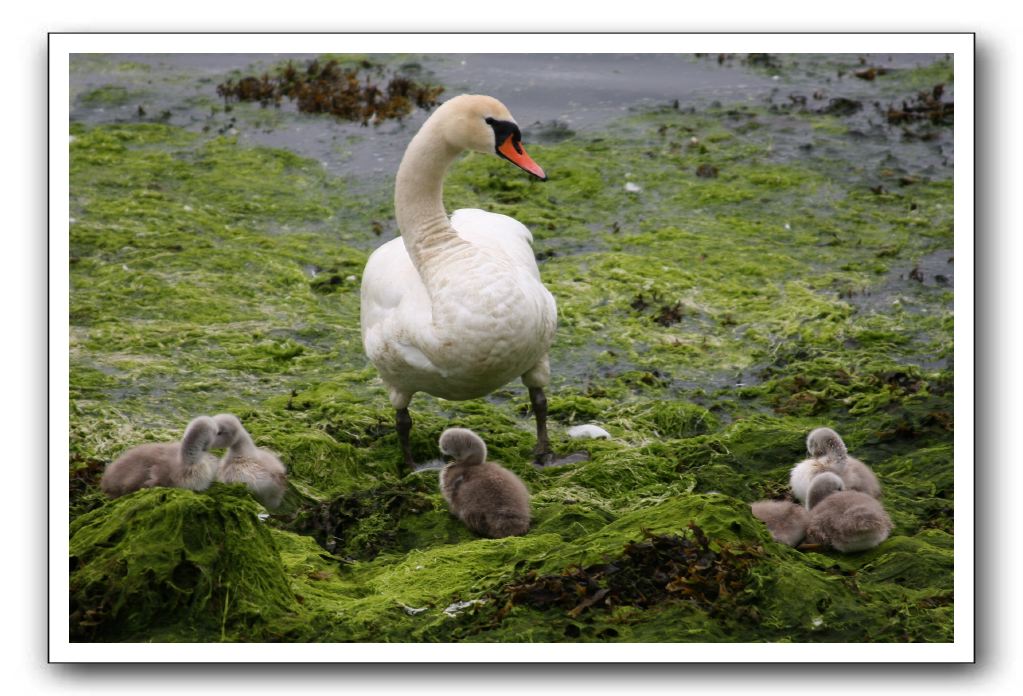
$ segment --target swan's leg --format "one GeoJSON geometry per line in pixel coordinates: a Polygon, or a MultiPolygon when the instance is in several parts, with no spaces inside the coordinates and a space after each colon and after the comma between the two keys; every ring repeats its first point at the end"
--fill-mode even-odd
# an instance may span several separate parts
{"type": "Polygon", "coordinates": [[[410,435],[412,424],[412,420],[407,408],[396,409],[396,427],[403,456],[404,463],[409,470],[415,470],[415,465],[412,457],[410,443],[410,435]]]}
{"type": "Polygon", "coordinates": [[[551,449],[547,431],[547,400],[542,387],[529,387],[528,390],[533,411],[536,419],[537,439],[537,445],[534,451],[535,463],[541,466],[548,466],[554,461],[554,455],[551,449]]]}
{"type": "Polygon", "coordinates": [[[549,384],[550,378],[549,358],[545,354],[529,371],[522,375],[522,380],[528,391],[533,412],[536,419],[537,443],[534,453],[534,464],[541,466],[548,466],[554,463],[555,456],[550,446],[547,429],[547,420],[548,408],[544,387],[549,384]]]}

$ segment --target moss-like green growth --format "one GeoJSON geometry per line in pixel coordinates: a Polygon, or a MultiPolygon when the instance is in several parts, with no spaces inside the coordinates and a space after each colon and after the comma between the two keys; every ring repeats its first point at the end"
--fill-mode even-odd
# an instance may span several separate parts
{"type": "Polygon", "coordinates": [[[145,92],[131,90],[123,86],[117,85],[105,85],[82,93],[78,98],[81,105],[91,107],[107,107],[120,106],[146,98],[145,92]]]}
{"type": "MultiPolygon", "coordinates": [[[[412,449],[418,462],[437,457],[437,438],[447,426],[470,427],[485,437],[491,456],[519,474],[532,492],[533,524],[524,538],[477,539],[446,510],[434,472],[403,471],[389,401],[361,346],[358,311],[361,270],[390,213],[391,187],[330,176],[320,164],[286,152],[158,124],[71,126],[70,349],[73,635],[77,640],[510,641],[947,641],[952,639],[953,457],[952,173],[930,145],[951,136],[947,125],[932,125],[926,150],[896,129],[871,133],[866,147],[847,113],[717,104],[693,113],[666,108],[635,114],[600,133],[566,133],[525,143],[551,180],[533,182],[497,158],[471,154],[453,165],[444,194],[449,209],[478,206],[516,217],[531,227],[544,281],[559,303],[549,396],[552,441],[560,453],[583,452],[580,463],[537,471],[529,464],[535,436],[523,386],[511,384],[484,399],[457,404],[419,394],[412,402],[412,449]],[[750,513],[749,502],[786,494],[788,470],[803,457],[806,433],[819,425],[834,427],[879,476],[896,530],[882,546],[859,554],[805,553],[777,544],[750,513]],[[208,493],[151,489],[109,502],[96,487],[104,465],[131,445],[179,437],[190,417],[235,411],[260,445],[275,450],[289,468],[289,510],[260,523],[258,506],[241,487],[214,486],[208,493]],[[742,555],[725,603],[673,595],[654,602],[579,605],[508,602],[509,590],[530,578],[560,578],[626,557],[649,537],[686,535],[692,522],[705,534],[707,553],[742,555]],[[608,440],[569,440],[567,428],[597,422],[612,435],[608,440]]],[[[888,74],[877,79],[911,97],[916,88],[888,74]]]]}
{"type": "Polygon", "coordinates": [[[240,486],[216,484],[208,495],[175,489],[147,489],[119,499],[105,507],[77,518],[71,528],[71,639],[92,641],[154,639],[201,640],[256,631],[279,614],[293,612],[298,606],[285,578],[284,568],[269,532],[256,516],[258,508],[240,486]]]}

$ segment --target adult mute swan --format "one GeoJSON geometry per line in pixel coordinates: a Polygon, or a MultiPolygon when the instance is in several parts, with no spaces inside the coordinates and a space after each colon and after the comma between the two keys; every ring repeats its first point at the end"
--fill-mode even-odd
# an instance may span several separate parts
{"type": "Polygon", "coordinates": [[[525,485],[514,473],[495,463],[486,461],[487,449],[483,440],[471,430],[460,428],[448,428],[442,434],[438,443],[442,452],[455,460],[440,472],[440,489],[452,513],[465,523],[473,532],[492,538],[526,534],[530,520],[529,492],[525,485]]]}
{"type": "Polygon", "coordinates": [[[217,473],[218,459],[207,450],[227,446],[226,435],[210,416],[201,416],[194,419],[188,424],[181,442],[143,444],[128,450],[106,468],[100,483],[101,489],[109,496],[115,498],[143,488],[154,487],[177,487],[200,491],[209,487],[217,473]]]}
{"type": "Polygon", "coordinates": [[[427,120],[405,150],[395,181],[395,212],[401,236],[381,246],[370,256],[363,274],[361,294],[361,326],[365,352],[380,373],[396,413],[396,425],[405,465],[414,468],[409,439],[412,423],[407,407],[413,395],[420,391],[453,401],[480,398],[519,376],[526,385],[536,420],[538,463],[547,464],[552,458],[546,427],[547,404],[544,390],[550,375],[548,352],[556,327],[556,301],[541,282],[527,227],[510,217],[474,209],[457,210],[449,219],[442,202],[443,181],[449,165],[465,150],[496,154],[543,181],[547,176],[522,148],[520,130],[506,107],[495,98],[479,95],[462,95],[445,102],[427,120]]]}

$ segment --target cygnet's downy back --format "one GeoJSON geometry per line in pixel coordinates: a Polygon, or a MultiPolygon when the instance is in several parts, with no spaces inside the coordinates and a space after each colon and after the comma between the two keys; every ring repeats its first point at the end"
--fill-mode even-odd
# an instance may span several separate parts
{"type": "Polygon", "coordinates": [[[155,487],[178,487],[198,491],[205,490],[215,478],[218,464],[216,457],[209,453],[209,449],[226,446],[226,442],[216,422],[208,416],[199,416],[189,423],[180,442],[144,444],[128,450],[108,466],[100,482],[101,489],[111,497],[118,497],[142,488],[155,487]]]}
{"type": "Polygon", "coordinates": [[[214,419],[226,436],[229,449],[220,462],[217,480],[227,483],[243,483],[258,500],[269,510],[276,510],[280,505],[287,490],[286,468],[277,456],[269,450],[256,447],[249,434],[235,415],[225,413],[216,415],[214,419]]]}
{"type": "Polygon", "coordinates": [[[480,437],[470,430],[461,428],[451,428],[442,433],[439,443],[441,452],[455,460],[440,472],[440,489],[452,513],[461,520],[473,531],[483,536],[494,538],[526,534],[530,520],[529,492],[525,485],[514,473],[495,463],[486,461],[486,445],[480,437]]]}
{"type": "Polygon", "coordinates": [[[797,546],[804,538],[810,517],[809,511],[804,507],[790,501],[776,500],[763,500],[751,504],[752,513],[756,518],[764,522],[775,541],[791,546],[797,546]]]}
{"type": "Polygon", "coordinates": [[[808,494],[811,481],[820,473],[831,472],[841,477],[846,490],[857,490],[876,498],[881,496],[881,487],[875,475],[862,461],[848,455],[848,451],[844,442],[837,432],[829,428],[823,427],[814,430],[808,435],[806,445],[810,457],[794,466],[790,475],[790,485],[794,498],[808,504],[808,494]]]}
{"type": "Polygon", "coordinates": [[[809,524],[806,531],[806,539],[808,543],[828,545],[842,552],[853,552],[874,548],[886,539],[892,530],[892,522],[880,502],[875,498],[861,491],[845,489],[844,481],[834,473],[824,472],[815,477],[811,484],[808,499],[811,506],[809,524]]]}

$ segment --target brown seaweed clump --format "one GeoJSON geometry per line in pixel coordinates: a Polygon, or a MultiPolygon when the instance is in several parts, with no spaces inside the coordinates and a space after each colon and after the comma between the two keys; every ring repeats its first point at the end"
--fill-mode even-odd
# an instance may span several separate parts
{"type": "Polygon", "coordinates": [[[930,90],[922,91],[908,101],[903,101],[900,108],[890,104],[885,113],[886,120],[892,125],[899,125],[924,121],[928,121],[934,125],[953,125],[954,117],[954,102],[943,101],[944,89],[944,84],[937,84],[930,90]]]}
{"type": "Polygon", "coordinates": [[[445,88],[436,85],[422,84],[404,75],[394,74],[384,86],[372,82],[370,71],[373,65],[365,60],[357,67],[345,68],[335,59],[325,61],[311,60],[302,71],[290,61],[274,75],[264,73],[261,77],[249,76],[236,80],[230,79],[217,86],[217,92],[229,106],[231,101],[259,102],[264,107],[272,105],[279,107],[284,97],[296,103],[299,110],[306,113],[329,113],[338,118],[368,125],[371,120],[376,124],[389,119],[400,119],[409,115],[414,107],[428,109],[439,104],[438,98],[445,88]]]}
{"type": "Polygon", "coordinates": [[[735,550],[724,547],[716,551],[711,548],[708,538],[698,526],[690,522],[691,535],[647,535],[644,539],[627,543],[620,558],[584,568],[571,567],[559,574],[538,576],[531,572],[520,582],[506,586],[507,600],[505,612],[517,604],[542,609],[561,607],[573,618],[592,608],[609,609],[624,605],[647,608],[668,600],[692,600],[713,615],[726,603],[734,612],[737,597],[746,587],[750,569],[757,554],[752,548],[735,550]]]}

